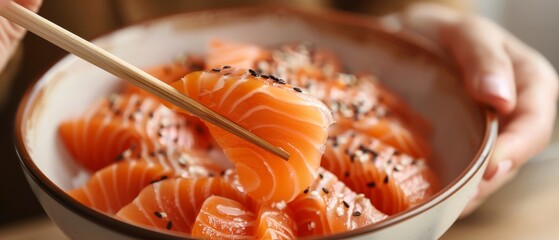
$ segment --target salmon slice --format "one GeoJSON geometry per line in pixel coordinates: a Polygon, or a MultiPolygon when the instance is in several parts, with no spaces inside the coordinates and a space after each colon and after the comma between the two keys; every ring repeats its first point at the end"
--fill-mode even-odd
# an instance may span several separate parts
{"type": "MultiPolygon", "coordinates": [[[[194,55],[189,55],[170,63],[158,65],[145,69],[145,72],[166,83],[170,83],[178,80],[187,74],[194,71],[199,71],[205,69],[205,64],[202,58],[198,56],[194,55]]],[[[144,96],[153,97],[153,95],[131,84],[126,83],[123,92],[124,95],[133,94],[138,94],[144,96]]]]}
{"type": "Polygon", "coordinates": [[[173,112],[154,99],[136,94],[130,95],[112,95],[98,103],[92,110],[82,117],[63,121],[59,127],[59,135],[74,159],[88,170],[93,172],[109,165],[119,159],[121,153],[128,149],[133,149],[134,156],[140,153],[145,154],[166,148],[209,149],[214,143],[205,125],[196,118],[185,116],[173,112]]]}
{"type": "Polygon", "coordinates": [[[234,200],[218,196],[211,196],[205,200],[197,217],[192,230],[192,236],[201,239],[251,239],[255,229],[255,215],[247,208],[242,204],[234,200]]]}
{"type": "Polygon", "coordinates": [[[223,177],[199,177],[195,178],[179,178],[167,179],[150,185],[143,189],[131,203],[123,207],[116,215],[117,218],[136,225],[163,231],[170,231],[178,233],[190,234],[196,218],[205,200],[213,195],[226,197],[243,203],[248,206],[253,204],[246,194],[242,192],[232,183],[230,179],[223,177]]]}
{"type": "Polygon", "coordinates": [[[397,150],[366,134],[350,130],[330,138],[322,161],[321,166],[330,171],[357,193],[362,193],[366,197],[370,198],[374,206],[384,213],[390,215],[398,213],[423,202],[438,190],[438,181],[434,173],[427,165],[423,159],[416,159],[397,150]]]}
{"type": "Polygon", "coordinates": [[[206,60],[206,64],[208,68],[220,68],[224,66],[233,66],[237,68],[253,68],[258,61],[269,59],[271,55],[270,51],[268,50],[252,44],[233,42],[227,41],[215,40],[210,42],[206,60]]]}
{"type": "Polygon", "coordinates": [[[355,192],[338,179],[335,175],[324,169],[320,168],[318,171],[319,175],[315,181],[307,188],[292,202],[288,205],[296,217],[297,226],[299,237],[314,236],[319,236],[337,233],[352,230],[378,222],[386,218],[388,216],[377,210],[371,203],[370,200],[361,194],[355,192]]]}
{"type": "Polygon", "coordinates": [[[81,203],[98,211],[109,214],[114,214],[121,208],[132,201],[143,188],[151,183],[168,177],[170,172],[166,171],[159,165],[138,161],[127,161],[113,164],[98,171],[90,178],[84,186],[73,190],[68,191],[68,194],[81,203]]]}
{"type": "Polygon", "coordinates": [[[285,202],[280,202],[274,204],[261,206],[259,210],[257,220],[256,219],[257,227],[256,232],[254,238],[259,239],[297,239],[297,227],[294,216],[291,212],[286,206],[285,202]]]}
{"type": "Polygon", "coordinates": [[[299,88],[284,84],[268,76],[259,76],[252,70],[225,68],[202,72],[195,72],[185,76],[182,80],[170,84],[176,89],[266,140],[270,143],[283,149],[292,154],[288,162],[212,124],[207,125],[212,135],[225,154],[234,164],[238,174],[240,182],[250,196],[258,201],[269,202],[290,201],[309,184],[314,180],[327,136],[327,128],[332,122],[331,114],[324,104],[308,95],[301,92],[299,88]]]}
{"type": "Polygon", "coordinates": [[[96,171],[110,165],[118,159],[119,154],[129,149],[135,153],[139,150],[132,146],[141,146],[142,137],[134,131],[123,128],[118,122],[106,122],[102,119],[98,118],[92,119],[81,119],[62,122],[59,128],[59,133],[64,144],[72,157],[82,166],[91,171],[96,171]],[[92,146],[100,146],[98,147],[90,147],[92,146]]]}

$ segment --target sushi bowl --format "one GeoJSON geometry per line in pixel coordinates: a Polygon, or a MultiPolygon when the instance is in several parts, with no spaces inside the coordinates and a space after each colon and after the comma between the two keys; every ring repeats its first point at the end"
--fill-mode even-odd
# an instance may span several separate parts
{"type": "MultiPolygon", "coordinates": [[[[122,29],[95,40],[95,44],[141,68],[163,63],[177,57],[177,53],[190,53],[203,54],[209,41],[215,39],[224,39],[268,46],[289,42],[309,41],[337,52],[351,72],[371,72],[376,74],[381,82],[401,97],[417,112],[431,124],[432,134],[428,140],[432,148],[433,168],[441,180],[442,189],[422,204],[392,216],[379,223],[327,237],[334,239],[344,238],[381,239],[437,239],[454,223],[476,191],[497,135],[497,120],[492,112],[475,104],[465,91],[454,66],[434,50],[410,34],[386,28],[375,19],[335,12],[311,12],[289,9],[241,8],[182,14],[161,18],[122,29]]],[[[15,123],[15,143],[25,175],[35,194],[47,214],[66,235],[74,239],[176,238],[177,236],[131,225],[89,208],[72,199],[66,192],[84,174],[73,161],[59,139],[57,128],[61,121],[81,113],[95,101],[118,88],[122,81],[70,54],[52,66],[27,92],[20,104],[15,123]]]]}

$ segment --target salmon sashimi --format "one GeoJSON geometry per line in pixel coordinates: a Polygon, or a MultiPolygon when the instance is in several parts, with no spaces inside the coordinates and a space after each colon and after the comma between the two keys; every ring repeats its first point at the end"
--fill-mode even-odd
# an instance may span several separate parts
{"type": "Polygon", "coordinates": [[[104,168],[94,174],[83,187],[68,191],[68,194],[81,203],[92,208],[104,213],[113,214],[132,201],[144,187],[159,180],[167,178],[170,173],[158,165],[140,161],[128,161],[116,163],[104,168]]]}
{"type": "Polygon", "coordinates": [[[218,196],[211,196],[205,200],[201,208],[200,212],[196,218],[192,232],[192,237],[203,239],[253,239],[255,224],[255,214],[252,212],[242,204],[234,200],[218,196]]]}
{"type": "Polygon", "coordinates": [[[266,202],[290,201],[309,184],[314,180],[327,137],[327,128],[333,122],[330,111],[321,102],[302,92],[299,88],[278,82],[270,76],[259,76],[252,70],[224,68],[201,72],[195,72],[185,76],[182,80],[171,84],[176,89],[266,140],[270,143],[283,149],[292,154],[288,162],[212,124],[208,124],[211,133],[230,161],[234,163],[241,183],[249,195],[259,201],[266,202]]]}
{"type": "MultiPolygon", "coordinates": [[[[147,69],[144,71],[149,74],[163,82],[170,83],[178,80],[187,74],[194,71],[199,71],[205,69],[205,65],[204,61],[201,57],[194,55],[187,55],[170,63],[158,65],[147,69]]],[[[138,94],[144,96],[153,96],[144,90],[137,87],[131,84],[126,83],[123,92],[124,95],[133,94],[138,94]]]]}
{"type": "Polygon", "coordinates": [[[123,207],[116,215],[117,218],[133,224],[163,231],[171,231],[179,233],[190,234],[195,220],[205,200],[213,195],[226,197],[241,202],[248,207],[253,204],[251,199],[237,188],[233,184],[228,178],[216,177],[198,177],[196,178],[177,178],[167,179],[150,185],[141,191],[131,203],[123,207]]]}
{"type": "Polygon", "coordinates": [[[210,42],[206,60],[206,64],[208,68],[220,68],[224,66],[233,66],[239,68],[252,68],[259,61],[268,59],[272,56],[269,50],[268,50],[252,44],[225,41],[215,40],[210,42]]]}
{"type": "Polygon", "coordinates": [[[381,221],[388,216],[379,211],[372,205],[370,200],[363,195],[353,191],[336,177],[335,175],[324,169],[320,168],[318,178],[307,188],[292,202],[288,205],[296,217],[297,226],[299,237],[314,236],[319,236],[348,231],[381,221]]]}
{"type": "Polygon", "coordinates": [[[254,236],[255,239],[278,239],[276,240],[285,239],[297,239],[297,227],[294,216],[291,212],[290,209],[286,208],[286,202],[281,202],[270,205],[264,205],[260,207],[258,215],[256,222],[258,227],[254,236]]]}
{"type": "Polygon", "coordinates": [[[374,206],[386,214],[391,215],[401,212],[426,200],[438,190],[438,182],[435,175],[423,159],[416,159],[397,150],[368,135],[349,130],[339,135],[330,137],[321,165],[333,173],[353,190],[370,198],[374,206]]]}
{"type": "Polygon", "coordinates": [[[93,172],[109,165],[119,159],[121,153],[128,149],[133,149],[133,156],[141,153],[146,154],[165,148],[208,149],[213,143],[206,126],[196,118],[183,116],[170,110],[154,99],[135,94],[127,95],[118,95],[114,94],[104,99],[94,108],[82,117],[63,121],[59,127],[59,135],[72,156],[80,164],[88,170],[93,172]]]}

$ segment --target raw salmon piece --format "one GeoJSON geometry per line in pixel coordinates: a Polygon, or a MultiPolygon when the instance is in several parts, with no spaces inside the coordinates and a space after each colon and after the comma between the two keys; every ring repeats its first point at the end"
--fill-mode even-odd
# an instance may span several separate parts
{"type": "MultiPolygon", "coordinates": [[[[205,69],[205,64],[202,58],[194,55],[188,55],[183,58],[175,61],[171,63],[163,64],[148,68],[145,72],[166,83],[170,83],[178,80],[188,73],[195,71],[199,71],[205,69]]],[[[131,84],[126,83],[123,92],[124,95],[133,94],[139,94],[143,96],[153,97],[152,94],[131,84]]]]}
{"type": "Polygon", "coordinates": [[[117,218],[136,225],[163,231],[171,231],[188,234],[191,232],[194,222],[205,200],[213,195],[226,197],[241,202],[247,206],[251,206],[252,202],[245,193],[239,191],[227,178],[217,177],[199,177],[197,178],[174,178],[161,181],[148,186],[140,192],[134,200],[129,204],[123,207],[116,215],[117,218]]]}
{"type": "Polygon", "coordinates": [[[114,214],[121,208],[132,201],[143,188],[151,183],[168,177],[171,173],[165,170],[159,165],[138,161],[126,161],[113,164],[98,171],[90,178],[84,186],[73,190],[68,191],[68,194],[81,203],[98,211],[109,214],[114,214]]]}
{"type": "Polygon", "coordinates": [[[206,149],[213,145],[213,140],[204,124],[198,119],[173,112],[154,99],[138,95],[133,93],[132,95],[112,95],[99,103],[90,111],[81,117],[64,121],[59,127],[59,135],[70,153],[76,161],[87,169],[93,172],[111,164],[120,158],[119,154],[131,148],[135,157],[138,153],[145,154],[167,148],[206,149]]]}
{"type": "Polygon", "coordinates": [[[355,192],[338,179],[335,175],[321,168],[318,171],[319,175],[315,181],[296,198],[293,202],[289,203],[289,208],[293,211],[298,227],[299,237],[327,235],[351,230],[381,221],[388,216],[379,211],[371,204],[370,200],[362,195],[355,192]]]}
{"type": "Polygon", "coordinates": [[[270,51],[252,44],[233,42],[227,41],[215,40],[210,42],[206,62],[207,68],[220,68],[224,66],[232,66],[238,68],[253,68],[258,61],[269,59],[271,55],[270,51]]]}
{"type": "Polygon", "coordinates": [[[223,68],[204,72],[195,72],[185,76],[182,80],[170,84],[176,89],[266,140],[272,144],[285,150],[292,155],[288,162],[212,124],[208,124],[211,133],[228,158],[234,163],[241,183],[249,195],[259,201],[268,202],[290,201],[309,184],[314,180],[327,136],[327,128],[332,122],[330,111],[321,102],[302,92],[298,88],[278,82],[272,78],[258,77],[256,73],[242,69],[223,68]]]}
{"type": "Polygon", "coordinates": [[[62,122],[59,128],[59,133],[64,144],[72,157],[82,166],[91,171],[96,171],[105,167],[118,160],[120,154],[126,150],[132,149],[128,152],[136,154],[139,150],[132,146],[141,146],[142,137],[137,132],[131,131],[127,128],[123,128],[118,122],[107,122],[99,118],[81,119],[62,122]]]}
{"type": "Polygon", "coordinates": [[[390,215],[398,213],[423,202],[438,190],[438,180],[432,171],[422,159],[416,159],[397,150],[368,135],[350,130],[335,136],[330,137],[321,165],[333,173],[353,190],[358,193],[362,193],[371,200],[374,206],[384,213],[390,215]]]}
{"type": "Polygon", "coordinates": [[[291,212],[286,206],[285,202],[279,202],[270,205],[266,204],[260,207],[256,221],[257,225],[257,229],[254,238],[259,239],[296,239],[297,235],[297,227],[294,216],[291,212]]]}
{"type": "Polygon", "coordinates": [[[253,239],[253,235],[255,228],[255,215],[247,208],[242,204],[234,200],[218,196],[211,196],[205,200],[197,217],[192,230],[192,237],[204,239],[253,239]]]}

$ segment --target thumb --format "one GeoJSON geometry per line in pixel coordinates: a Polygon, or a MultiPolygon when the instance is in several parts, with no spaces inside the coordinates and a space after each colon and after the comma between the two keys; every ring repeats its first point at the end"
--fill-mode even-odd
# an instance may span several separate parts
{"type": "Polygon", "coordinates": [[[510,113],[514,108],[516,104],[516,90],[511,60],[504,47],[504,38],[501,32],[491,23],[483,19],[472,17],[458,26],[450,27],[441,29],[441,43],[448,49],[459,64],[467,88],[473,98],[482,103],[492,107],[502,114],[510,113]]]}
{"type": "Polygon", "coordinates": [[[398,25],[414,32],[436,43],[446,50],[457,62],[463,77],[465,85],[471,96],[479,102],[495,109],[502,114],[511,113],[516,103],[516,92],[511,60],[505,50],[504,41],[504,34],[499,27],[487,20],[481,18],[459,13],[447,7],[430,3],[418,3],[411,6],[402,13],[381,19],[387,25],[398,25]]]}

